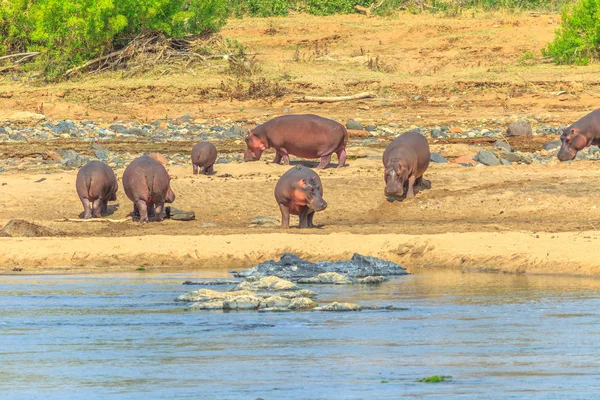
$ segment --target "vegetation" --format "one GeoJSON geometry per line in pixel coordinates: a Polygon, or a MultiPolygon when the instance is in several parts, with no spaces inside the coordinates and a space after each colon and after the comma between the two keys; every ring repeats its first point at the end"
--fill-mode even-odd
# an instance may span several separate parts
{"type": "Polygon", "coordinates": [[[420,379],[416,382],[429,383],[439,383],[451,380],[452,376],[444,376],[435,375],[420,379]]]}
{"type": "Polygon", "coordinates": [[[593,60],[598,60],[600,53],[600,0],[578,0],[573,6],[565,6],[562,13],[561,26],[557,31],[554,39],[543,52],[544,55],[549,56],[558,64],[573,64],[584,65],[593,60]]]}

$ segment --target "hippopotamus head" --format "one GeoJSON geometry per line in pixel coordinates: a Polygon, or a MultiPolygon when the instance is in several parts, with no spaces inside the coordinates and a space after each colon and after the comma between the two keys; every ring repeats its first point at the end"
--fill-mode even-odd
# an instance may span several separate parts
{"type": "Polygon", "coordinates": [[[319,182],[316,179],[312,178],[302,178],[294,183],[292,197],[294,202],[299,205],[308,206],[310,211],[311,212],[322,211],[328,206],[322,196],[322,189],[319,182]]]}
{"type": "Polygon", "coordinates": [[[408,168],[401,162],[395,162],[394,165],[390,165],[386,166],[385,171],[384,180],[385,178],[386,186],[384,192],[387,197],[401,197],[404,192],[404,185],[408,178],[408,168]]]}
{"type": "Polygon", "coordinates": [[[254,132],[250,131],[245,139],[247,145],[247,149],[244,155],[244,161],[246,162],[259,160],[261,156],[263,151],[269,147],[266,138],[255,135],[254,132]]]}
{"type": "Polygon", "coordinates": [[[590,144],[588,138],[581,132],[577,129],[572,126],[566,128],[561,135],[562,144],[557,156],[560,161],[566,161],[573,160],[576,156],[577,152],[588,146],[590,144]]]}

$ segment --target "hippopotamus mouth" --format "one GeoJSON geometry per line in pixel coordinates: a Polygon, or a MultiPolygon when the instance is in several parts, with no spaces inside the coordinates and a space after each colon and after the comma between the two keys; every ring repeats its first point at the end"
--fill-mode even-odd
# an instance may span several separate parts
{"type": "Polygon", "coordinates": [[[577,151],[563,144],[560,149],[557,155],[557,158],[561,161],[570,161],[572,160],[576,157],[577,151]]]}
{"type": "Polygon", "coordinates": [[[247,150],[244,155],[244,162],[255,161],[259,160],[261,156],[261,154],[256,154],[252,151],[251,150],[247,150]]]}
{"type": "Polygon", "coordinates": [[[312,198],[314,199],[310,199],[308,205],[310,210],[316,212],[321,211],[327,208],[327,202],[325,202],[322,198],[320,199],[316,199],[312,198]]]}

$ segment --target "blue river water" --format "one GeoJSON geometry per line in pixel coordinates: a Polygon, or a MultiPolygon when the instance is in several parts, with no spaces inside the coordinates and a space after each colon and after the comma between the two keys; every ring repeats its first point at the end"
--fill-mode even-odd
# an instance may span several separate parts
{"type": "Polygon", "coordinates": [[[205,271],[201,273],[33,276],[0,276],[0,399],[280,399],[391,399],[404,398],[449,399],[600,399],[600,279],[588,278],[443,272],[425,272],[397,278],[379,286],[307,286],[318,293],[317,302],[346,301],[367,305],[393,305],[403,310],[344,313],[306,312],[287,313],[224,312],[188,312],[185,304],[173,302],[175,296],[199,287],[181,285],[185,279],[229,276],[225,271],[205,271]],[[431,375],[452,376],[449,380],[437,384],[416,382],[431,375]]]}

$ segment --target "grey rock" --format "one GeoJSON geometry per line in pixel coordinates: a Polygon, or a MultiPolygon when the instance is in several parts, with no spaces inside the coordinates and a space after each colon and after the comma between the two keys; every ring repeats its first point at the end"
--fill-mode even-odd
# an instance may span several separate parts
{"type": "Polygon", "coordinates": [[[92,151],[96,157],[100,160],[106,163],[109,159],[109,153],[108,149],[96,143],[92,143],[91,147],[92,151]]]}
{"type": "Polygon", "coordinates": [[[139,136],[148,136],[149,134],[149,132],[141,128],[131,128],[126,131],[127,134],[139,136]]]}
{"type": "Polygon", "coordinates": [[[346,127],[347,129],[356,130],[363,130],[363,125],[356,121],[351,119],[346,122],[346,127]]]}
{"type": "Polygon", "coordinates": [[[211,131],[216,132],[221,132],[225,130],[225,128],[221,126],[212,126],[210,129],[211,131]]]}
{"type": "Polygon", "coordinates": [[[437,163],[446,163],[448,162],[441,154],[437,153],[431,153],[430,156],[430,161],[437,163]]]}
{"type": "Polygon", "coordinates": [[[589,155],[582,151],[579,151],[576,156],[576,159],[586,160],[589,159],[589,155]]]}
{"type": "Polygon", "coordinates": [[[482,149],[475,155],[474,160],[479,162],[485,165],[491,166],[495,166],[500,165],[500,161],[499,160],[492,152],[485,150],[482,149]]]}
{"type": "Polygon", "coordinates": [[[421,98],[421,96],[416,96],[412,99],[415,101],[419,101],[421,98]]]}
{"type": "Polygon", "coordinates": [[[562,144],[561,140],[556,140],[545,143],[543,146],[543,149],[549,151],[551,150],[560,148],[562,144]]]}
{"type": "Polygon", "coordinates": [[[216,160],[215,164],[228,164],[229,162],[229,160],[225,157],[220,157],[216,160]]]}
{"type": "Polygon", "coordinates": [[[377,130],[377,126],[375,125],[368,125],[364,128],[368,131],[371,132],[373,132],[377,130]]]}
{"type": "Polygon", "coordinates": [[[118,124],[114,124],[109,127],[109,129],[115,132],[120,133],[126,133],[128,130],[128,128],[122,125],[118,124]]]}
{"type": "Polygon", "coordinates": [[[248,131],[236,125],[234,125],[227,130],[222,133],[222,137],[225,138],[243,138],[247,135],[248,131]]]}
{"type": "Polygon", "coordinates": [[[431,137],[434,138],[448,138],[448,135],[443,132],[442,130],[436,129],[432,129],[431,132],[431,137]]]}
{"type": "Polygon", "coordinates": [[[385,282],[389,280],[387,277],[381,276],[368,276],[363,278],[359,278],[356,282],[356,283],[361,284],[367,284],[371,285],[384,283],[385,282]]]}
{"type": "Polygon", "coordinates": [[[279,217],[275,216],[257,216],[250,222],[250,226],[271,226],[275,227],[280,225],[280,222],[279,217]]]}
{"type": "Polygon", "coordinates": [[[514,151],[512,147],[507,142],[500,140],[499,140],[494,143],[494,147],[502,149],[508,152],[512,152],[514,151]]]}
{"type": "Polygon", "coordinates": [[[338,273],[334,272],[325,272],[327,273],[322,273],[312,277],[308,278],[303,278],[298,280],[298,283],[305,284],[350,284],[353,282],[346,277],[338,273]]]}
{"type": "Polygon", "coordinates": [[[441,131],[446,132],[450,131],[450,127],[448,126],[441,126],[440,129],[441,131]]]}
{"type": "Polygon", "coordinates": [[[288,307],[293,310],[310,309],[314,309],[318,304],[309,298],[304,297],[300,297],[298,298],[292,299],[292,301],[288,307]]]}
{"type": "Polygon", "coordinates": [[[470,138],[474,138],[476,137],[476,133],[471,131],[467,133],[467,137],[470,138]]]}
{"type": "Polygon", "coordinates": [[[223,310],[253,310],[258,309],[262,300],[256,296],[246,295],[234,297],[223,300],[223,310]]]}
{"type": "Polygon", "coordinates": [[[517,136],[532,136],[532,129],[531,124],[527,121],[523,120],[523,121],[514,122],[507,127],[506,135],[510,137],[517,136]]]}
{"type": "Polygon", "coordinates": [[[232,271],[235,277],[247,277],[254,276],[258,277],[273,276],[277,276],[292,281],[297,281],[302,278],[309,278],[322,273],[329,272],[336,272],[341,274],[350,278],[356,278],[377,275],[387,276],[394,275],[407,275],[406,270],[398,264],[373,257],[365,256],[358,254],[354,254],[352,258],[346,261],[328,262],[327,261],[314,263],[304,260],[293,254],[288,253],[284,253],[279,261],[270,260],[249,269],[238,271],[232,271]]]}
{"type": "Polygon", "coordinates": [[[59,150],[58,153],[62,156],[63,160],[62,161],[65,166],[70,167],[76,168],[81,167],[84,163],[84,159],[80,157],[78,153],[73,150],[59,150]]]}
{"type": "Polygon", "coordinates": [[[600,152],[600,147],[596,145],[591,145],[593,146],[589,146],[588,153],[591,155],[595,154],[599,152],[600,152]]]}
{"type": "Polygon", "coordinates": [[[15,133],[9,134],[9,138],[10,140],[19,141],[26,141],[27,139],[26,137],[17,132],[15,133]]]}
{"type": "Polygon", "coordinates": [[[244,281],[238,284],[233,290],[236,291],[242,290],[259,291],[259,290],[266,291],[290,291],[301,290],[298,286],[292,282],[285,279],[280,278],[276,276],[268,276],[258,279],[255,277],[249,277],[244,281]]]}
{"type": "Polygon", "coordinates": [[[510,161],[506,160],[505,158],[501,158],[500,160],[501,164],[507,166],[512,165],[510,161]]]}
{"type": "Polygon", "coordinates": [[[533,161],[531,155],[524,153],[520,152],[517,152],[513,153],[505,153],[501,155],[501,158],[513,163],[531,164],[533,161]]]}
{"type": "Polygon", "coordinates": [[[177,297],[174,301],[181,302],[205,302],[219,300],[224,300],[228,298],[236,297],[241,296],[253,296],[256,294],[251,291],[223,292],[221,292],[209,289],[201,289],[194,291],[188,292],[177,297]]]}
{"type": "Polygon", "coordinates": [[[357,311],[361,311],[362,307],[356,304],[350,303],[342,303],[334,302],[323,306],[317,307],[312,310],[317,311],[340,312],[357,311]]]}
{"type": "Polygon", "coordinates": [[[166,217],[173,220],[184,221],[190,221],[195,220],[195,213],[192,211],[187,211],[181,210],[172,206],[167,206],[166,208],[165,206],[166,217]]]}
{"type": "Polygon", "coordinates": [[[224,307],[224,301],[220,300],[216,300],[212,301],[199,303],[194,303],[189,306],[189,310],[191,311],[198,310],[222,310],[224,307]]]}

